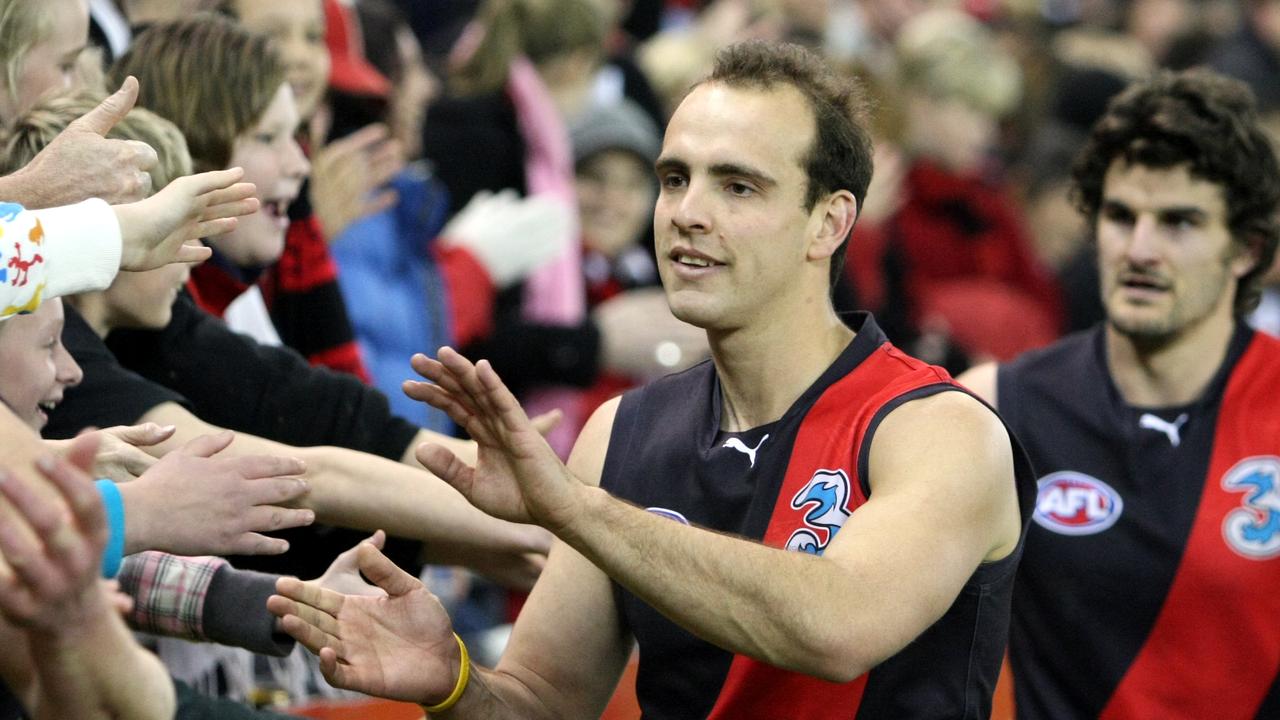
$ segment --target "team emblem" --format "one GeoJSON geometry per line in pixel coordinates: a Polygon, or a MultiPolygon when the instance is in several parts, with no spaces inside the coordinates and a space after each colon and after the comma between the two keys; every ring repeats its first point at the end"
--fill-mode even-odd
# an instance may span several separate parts
{"type": "Polygon", "coordinates": [[[1240,461],[1224,475],[1221,484],[1224,489],[1231,492],[1243,492],[1242,507],[1231,510],[1224,518],[1222,532],[1227,543],[1235,552],[1249,559],[1267,559],[1280,555],[1280,456],[1256,456],[1240,461]]]}
{"type": "Polygon", "coordinates": [[[851,514],[848,508],[850,492],[849,478],[843,470],[833,470],[819,469],[793,498],[789,506],[796,510],[808,509],[804,516],[805,528],[801,528],[792,533],[785,546],[789,550],[821,555],[851,514]]]}
{"type": "Polygon", "coordinates": [[[1111,527],[1121,516],[1123,509],[1123,499],[1112,487],[1097,478],[1074,471],[1060,471],[1048,475],[1040,480],[1036,507],[1033,518],[1037,524],[1053,532],[1066,535],[1089,535],[1101,532],[1111,527]]]}

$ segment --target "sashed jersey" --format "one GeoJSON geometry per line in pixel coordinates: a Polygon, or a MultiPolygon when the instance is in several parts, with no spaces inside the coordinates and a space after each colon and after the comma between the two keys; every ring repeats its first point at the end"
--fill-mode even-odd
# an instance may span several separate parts
{"type": "Polygon", "coordinates": [[[1000,368],[997,383],[998,408],[1025,446],[1041,476],[1038,501],[1015,591],[1010,648],[1018,713],[1021,718],[1280,718],[1280,410],[1280,342],[1239,326],[1231,340],[1226,359],[1201,399],[1184,406],[1158,409],[1130,407],[1123,401],[1107,370],[1103,328],[1075,335],[1000,368]]]}
{"type": "MultiPolygon", "coordinates": [[[[870,316],[864,316],[850,345],[778,421],[741,433],[719,435],[721,395],[713,363],[708,362],[625,395],[616,413],[601,485],[613,494],[672,519],[799,552],[822,553],[847,520],[869,497],[868,457],[875,430],[887,413],[909,400],[958,389],[944,371],[908,357],[889,344],[870,316]]],[[[947,613],[903,650],[852,682],[839,684],[788,671],[716,647],[694,636],[618,585],[614,586],[621,622],[636,638],[640,652],[636,692],[646,719],[789,720],[875,718],[986,718],[1007,638],[1011,586],[1022,543],[1009,557],[979,566],[947,613]]],[[[1015,442],[1019,500],[1026,522],[1034,499],[1034,476],[1015,442]]],[[[849,618],[856,617],[860,609],[850,606],[849,618]]]]}

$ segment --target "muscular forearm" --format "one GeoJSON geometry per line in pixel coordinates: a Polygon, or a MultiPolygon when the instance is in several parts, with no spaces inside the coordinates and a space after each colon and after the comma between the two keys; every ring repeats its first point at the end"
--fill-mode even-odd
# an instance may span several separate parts
{"type": "Polygon", "coordinates": [[[849,613],[869,593],[848,569],[814,555],[779,550],[753,542],[673,522],[616,499],[599,489],[583,486],[580,521],[558,535],[630,591],[681,626],[720,647],[788,669],[835,681],[846,681],[861,675],[889,654],[883,642],[873,642],[877,629],[868,621],[876,612],[849,613]]]}

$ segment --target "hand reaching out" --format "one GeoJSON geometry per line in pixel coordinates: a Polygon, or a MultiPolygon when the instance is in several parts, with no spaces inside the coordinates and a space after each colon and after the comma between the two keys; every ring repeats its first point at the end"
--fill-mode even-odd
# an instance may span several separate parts
{"type": "Polygon", "coordinates": [[[57,492],[57,496],[35,491],[27,479],[5,471],[0,476],[0,489],[8,503],[0,527],[0,610],[10,622],[23,627],[51,633],[77,625],[79,620],[105,607],[105,596],[97,581],[108,534],[107,522],[101,499],[86,471],[91,468],[97,443],[93,437],[77,439],[64,460],[48,458],[37,463],[37,468],[57,492]]]}
{"type": "MultiPolygon", "coordinates": [[[[338,555],[334,562],[326,569],[325,573],[311,582],[321,588],[347,595],[386,597],[386,592],[377,586],[370,584],[360,575],[358,561],[358,551],[360,543],[338,555]]],[[[386,536],[382,530],[378,530],[360,544],[367,543],[380,550],[384,547],[386,536]]]]}
{"type": "Polygon", "coordinates": [[[406,381],[403,391],[410,397],[428,403],[448,413],[477,442],[477,463],[471,468],[448,449],[433,443],[425,443],[417,449],[417,459],[428,469],[455,487],[475,506],[490,515],[515,522],[536,523],[552,531],[569,526],[577,509],[575,490],[582,485],[562,463],[486,360],[474,364],[450,348],[441,348],[437,361],[420,354],[410,360],[414,369],[433,383],[406,381]]]}
{"type": "Polygon", "coordinates": [[[113,206],[120,227],[123,244],[120,268],[133,271],[149,270],[174,262],[200,262],[211,256],[211,250],[197,242],[202,238],[220,235],[236,228],[238,217],[258,211],[261,202],[254,196],[257,188],[251,183],[238,182],[245,173],[240,167],[177,178],[152,196],[139,202],[113,206]]]}
{"type": "Polygon", "coordinates": [[[262,532],[307,525],[314,521],[313,510],[288,508],[283,505],[303,497],[309,488],[299,476],[306,466],[298,459],[268,456],[214,457],[231,443],[235,435],[226,431],[193,439],[182,448],[168,454],[135,481],[119,485],[126,509],[126,552],[158,548],[178,555],[279,554],[288,550],[287,540],[262,536],[262,532]]]}
{"type": "MultiPolygon", "coordinates": [[[[389,138],[389,130],[382,124],[369,125],[328,145],[323,145],[324,132],[312,124],[312,147],[316,149],[313,157],[310,193],[315,214],[327,241],[332,242],[353,222],[391,207],[397,200],[397,193],[385,187],[404,167],[404,159],[398,142],[389,138]]],[[[324,113],[317,111],[315,122],[323,124],[324,113]]]]}
{"type": "Polygon", "coordinates": [[[419,581],[398,568],[373,545],[363,542],[356,550],[357,568],[385,592],[385,596],[349,595],[322,588],[318,584],[285,577],[277,581],[277,594],[268,599],[268,609],[280,619],[283,630],[320,658],[320,668],[326,679],[334,686],[398,700],[428,704],[438,703],[450,694],[460,673],[460,654],[447,613],[434,595],[419,581]]]}
{"type": "Polygon", "coordinates": [[[116,482],[132,481],[142,475],[155,464],[156,458],[138,448],[155,445],[168,439],[175,431],[174,426],[162,427],[154,423],[132,426],[116,426],[93,431],[83,434],[96,436],[99,443],[92,474],[98,478],[108,478],[116,482]]]}

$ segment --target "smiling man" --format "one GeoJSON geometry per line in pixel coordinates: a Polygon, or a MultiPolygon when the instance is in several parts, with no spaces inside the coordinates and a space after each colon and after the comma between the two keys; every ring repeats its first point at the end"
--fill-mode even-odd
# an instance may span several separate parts
{"type": "Polygon", "coordinates": [[[1262,279],[1277,250],[1280,171],[1272,148],[1259,126],[1252,96],[1242,84],[1205,72],[1160,75],[1123,93],[1097,123],[1074,171],[1076,199],[1094,227],[1106,323],[1000,367],[978,367],[960,379],[994,403],[1025,444],[1041,476],[1039,501],[1016,585],[1011,650],[1019,718],[1280,718],[1280,522],[1280,413],[1280,343],[1251,330],[1242,320],[1258,302],[1262,279]]]}
{"type": "Polygon", "coordinates": [[[559,462],[487,363],[474,364],[445,348],[437,361],[415,357],[415,367],[437,384],[409,384],[409,393],[446,410],[479,441],[479,461],[472,469],[439,445],[422,447],[417,457],[488,513],[543,524],[560,538],[496,669],[473,668],[438,602],[416,580],[396,570],[372,547],[361,547],[361,568],[391,595],[372,603],[285,580],[270,605],[294,636],[320,654],[322,670],[338,685],[426,704],[442,717],[598,718],[635,643],[640,646],[638,696],[647,718],[986,718],[1007,630],[1011,584],[1034,491],[1025,461],[995,414],[951,383],[947,374],[896,351],[866,314],[845,325],[831,307],[830,288],[871,173],[871,151],[854,89],[840,80],[818,59],[798,47],[748,42],[722,51],[712,75],[689,92],[670,122],[657,167],[661,191],[653,217],[660,270],[673,314],[706,330],[713,359],[603,405],[584,429],[567,467],[559,462]]]}

